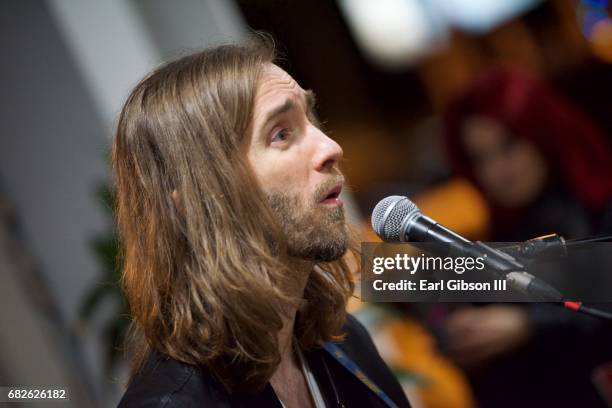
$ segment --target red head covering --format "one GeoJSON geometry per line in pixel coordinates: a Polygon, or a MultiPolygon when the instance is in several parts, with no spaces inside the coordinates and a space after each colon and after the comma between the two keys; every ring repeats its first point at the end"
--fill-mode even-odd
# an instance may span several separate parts
{"type": "Polygon", "coordinates": [[[612,151],[608,141],[602,131],[575,107],[551,89],[518,69],[506,67],[499,67],[482,76],[464,93],[451,104],[445,117],[446,132],[445,137],[451,164],[456,172],[474,181],[473,170],[462,141],[462,127],[465,119],[473,115],[485,116],[500,122],[514,135],[531,141],[542,153],[554,173],[558,174],[568,189],[589,209],[600,210],[606,206],[612,198],[612,151]]]}

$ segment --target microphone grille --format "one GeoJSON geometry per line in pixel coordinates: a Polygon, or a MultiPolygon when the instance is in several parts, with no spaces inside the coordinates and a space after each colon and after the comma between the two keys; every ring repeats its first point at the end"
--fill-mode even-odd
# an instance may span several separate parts
{"type": "Polygon", "coordinates": [[[400,228],[403,221],[409,216],[420,212],[417,206],[406,197],[400,196],[390,196],[381,200],[375,207],[372,214],[372,226],[374,230],[383,241],[397,242],[400,241],[400,228]]]}

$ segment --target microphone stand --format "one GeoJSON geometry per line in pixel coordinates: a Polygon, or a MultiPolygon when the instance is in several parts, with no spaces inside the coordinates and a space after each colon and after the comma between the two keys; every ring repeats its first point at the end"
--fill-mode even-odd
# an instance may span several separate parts
{"type": "MultiPolygon", "coordinates": [[[[552,234],[535,238],[518,245],[499,249],[513,256],[529,261],[533,261],[537,258],[546,257],[562,257],[566,256],[569,249],[581,249],[580,247],[593,243],[608,242],[612,242],[612,235],[603,235],[567,240],[556,234],[552,234]]],[[[553,302],[554,303],[574,312],[578,312],[603,319],[612,320],[612,313],[598,309],[584,306],[582,302],[572,301],[553,302]]]]}
{"type": "Polygon", "coordinates": [[[599,235],[590,237],[573,239],[569,240],[566,241],[566,245],[570,246],[574,246],[592,243],[603,242],[612,242],[612,234],[605,234],[603,235],[599,235]]]}

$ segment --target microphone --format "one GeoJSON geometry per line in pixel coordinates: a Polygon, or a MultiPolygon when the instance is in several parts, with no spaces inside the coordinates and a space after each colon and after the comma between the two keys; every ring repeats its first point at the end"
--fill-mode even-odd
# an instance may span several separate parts
{"type": "MultiPolygon", "coordinates": [[[[440,252],[447,248],[454,252],[466,256],[483,258],[486,269],[505,279],[510,287],[526,295],[539,301],[561,302],[564,298],[558,291],[543,281],[524,271],[525,266],[510,255],[487,245],[479,241],[473,242],[444,227],[421,213],[417,206],[406,197],[400,196],[390,196],[383,199],[377,204],[372,213],[372,227],[379,237],[385,242],[409,242],[426,250],[440,252]],[[428,245],[421,246],[417,243],[434,243],[447,245],[428,245]]],[[[448,254],[438,253],[443,256],[448,254]]]]}

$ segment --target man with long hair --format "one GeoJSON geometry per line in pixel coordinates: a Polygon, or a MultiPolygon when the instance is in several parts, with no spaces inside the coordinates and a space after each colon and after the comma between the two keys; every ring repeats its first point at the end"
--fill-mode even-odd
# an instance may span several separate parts
{"type": "Polygon", "coordinates": [[[299,407],[342,406],[409,406],[401,388],[380,358],[366,331],[344,309],[354,290],[352,275],[343,257],[351,244],[339,195],[344,181],[338,165],[343,153],[339,145],[321,132],[314,115],[314,94],[301,88],[289,74],[274,64],[274,51],[270,38],[260,36],[244,45],[223,45],[175,60],[153,71],[134,88],[121,112],[113,148],[113,164],[117,180],[118,220],[124,259],[122,282],[133,319],[132,350],[134,354],[131,380],[120,407],[258,406],[299,407]]]}

